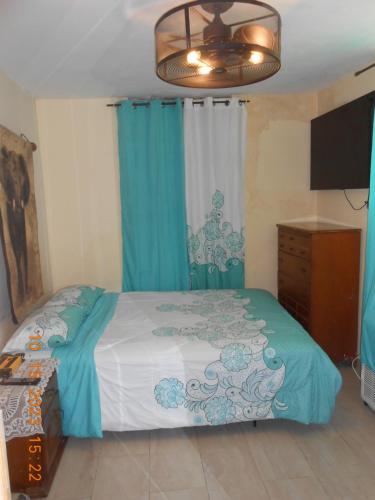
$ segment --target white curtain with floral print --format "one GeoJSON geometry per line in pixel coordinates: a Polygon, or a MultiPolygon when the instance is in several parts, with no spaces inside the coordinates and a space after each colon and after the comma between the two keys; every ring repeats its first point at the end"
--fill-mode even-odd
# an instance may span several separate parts
{"type": "Polygon", "coordinates": [[[193,100],[187,98],[184,102],[184,130],[185,152],[186,198],[190,270],[191,274],[191,284],[193,289],[213,288],[242,288],[244,284],[244,208],[243,203],[246,132],[246,106],[241,104],[238,98],[230,98],[227,104],[217,103],[211,98],[203,98],[203,104],[193,104],[193,100]]]}

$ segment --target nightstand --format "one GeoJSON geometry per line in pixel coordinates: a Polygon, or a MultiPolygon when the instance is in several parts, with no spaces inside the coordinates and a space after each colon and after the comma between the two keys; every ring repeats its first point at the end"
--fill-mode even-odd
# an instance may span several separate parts
{"type": "MultiPolygon", "coordinates": [[[[47,496],[49,491],[67,440],[62,434],[61,420],[56,371],[52,368],[52,373],[43,391],[36,386],[27,386],[27,390],[27,406],[24,405],[23,414],[39,425],[39,431],[31,435],[12,437],[7,442],[7,451],[11,490],[18,493],[24,493],[31,497],[42,497],[47,496]]],[[[4,411],[10,413],[14,410],[10,407],[18,396],[13,395],[8,400],[8,404],[4,411]]],[[[29,361],[24,361],[23,370],[29,361]]],[[[4,390],[5,386],[0,386],[0,391],[4,390]]],[[[20,376],[18,371],[15,376],[20,376]]]]}

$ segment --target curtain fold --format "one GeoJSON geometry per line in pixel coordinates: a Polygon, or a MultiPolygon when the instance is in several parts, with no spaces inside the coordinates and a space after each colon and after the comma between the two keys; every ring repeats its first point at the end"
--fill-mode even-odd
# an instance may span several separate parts
{"type": "Polygon", "coordinates": [[[374,200],[375,192],[375,112],[374,119],[372,145],[370,180],[369,198],[367,231],[366,254],[365,272],[363,294],[362,321],[361,350],[361,362],[375,372],[375,198],[374,200]]]}
{"type": "Polygon", "coordinates": [[[117,108],[118,130],[123,247],[123,291],[162,291],[187,289],[189,284],[189,274],[187,250],[185,199],[184,158],[182,107],[181,99],[176,101],[176,105],[166,106],[159,100],[148,101],[147,105],[135,106],[133,101],[127,99],[117,108]]]}
{"type": "Polygon", "coordinates": [[[229,105],[215,105],[212,98],[206,98],[203,105],[193,105],[193,99],[184,99],[184,121],[185,167],[188,234],[188,243],[191,285],[192,289],[213,288],[244,288],[244,229],[243,184],[246,136],[246,106],[241,106],[238,98],[229,99],[229,105]]]}

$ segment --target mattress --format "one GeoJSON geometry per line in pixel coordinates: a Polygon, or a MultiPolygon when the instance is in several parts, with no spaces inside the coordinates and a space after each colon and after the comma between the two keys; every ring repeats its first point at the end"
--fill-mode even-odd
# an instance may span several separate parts
{"type": "Polygon", "coordinates": [[[252,420],[279,418],[293,419],[305,423],[324,423],[329,421],[341,383],[339,372],[324,352],[292,317],[282,308],[271,294],[262,290],[205,290],[185,292],[137,292],[120,294],[115,312],[95,348],[94,355],[99,386],[102,426],[103,430],[122,431],[202,425],[215,425],[252,420]]]}

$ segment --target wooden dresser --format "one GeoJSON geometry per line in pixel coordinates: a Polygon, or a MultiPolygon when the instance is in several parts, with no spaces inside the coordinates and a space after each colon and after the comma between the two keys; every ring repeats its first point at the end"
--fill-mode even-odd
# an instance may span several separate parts
{"type": "Polygon", "coordinates": [[[46,497],[49,491],[67,439],[62,435],[61,424],[56,372],[54,372],[42,396],[41,409],[41,415],[44,434],[35,434],[31,436],[13,438],[7,442],[7,451],[11,490],[18,493],[24,493],[31,497],[46,497]]]}
{"type": "Polygon", "coordinates": [[[278,224],[278,300],[295,319],[299,321],[315,340],[336,363],[354,358],[357,352],[358,314],[360,249],[360,229],[316,222],[289,224],[278,224]]]}

